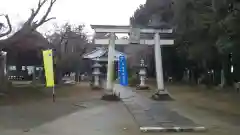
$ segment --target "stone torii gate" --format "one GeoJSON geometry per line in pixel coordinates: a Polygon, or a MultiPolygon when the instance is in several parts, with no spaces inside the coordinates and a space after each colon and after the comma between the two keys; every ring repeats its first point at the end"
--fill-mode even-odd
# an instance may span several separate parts
{"type": "Polygon", "coordinates": [[[115,45],[128,45],[132,44],[139,45],[154,45],[155,55],[156,76],[157,82],[157,89],[153,97],[156,99],[162,97],[159,95],[168,95],[168,93],[165,88],[164,85],[163,72],[162,63],[161,46],[164,45],[172,45],[174,44],[174,40],[164,39],[160,39],[160,34],[167,33],[171,33],[174,31],[171,29],[160,29],[146,28],[142,29],[136,28],[132,28],[129,26],[124,26],[104,25],[91,25],[92,29],[94,29],[96,34],[97,33],[110,33],[110,39],[94,39],[95,44],[108,45],[109,45],[108,50],[108,57],[107,82],[105,94],[104,97],[115,95],[113,91],[113,78],[112,80],[113,74],[114,54],[115,49],[115,45]],[[115,33],[130,33],[130,40],[124,39],[115,39],[115,33]],[[153,34],[154,34],[154,39],[140,39],[140,33],[153,34]]]}

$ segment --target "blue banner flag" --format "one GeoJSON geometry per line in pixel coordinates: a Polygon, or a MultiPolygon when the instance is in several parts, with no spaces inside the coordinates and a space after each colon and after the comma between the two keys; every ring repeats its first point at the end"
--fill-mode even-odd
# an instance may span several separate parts
{"type": "Polygon", "coordinates": [[[128,77],[127,68],[127,64],[126,57],[124,56],[119,56],[118,66],[118,70],[119,74],[118,72],[119,76],[118,74],[120,84],[123,86],[128,86],[128,77]]]}

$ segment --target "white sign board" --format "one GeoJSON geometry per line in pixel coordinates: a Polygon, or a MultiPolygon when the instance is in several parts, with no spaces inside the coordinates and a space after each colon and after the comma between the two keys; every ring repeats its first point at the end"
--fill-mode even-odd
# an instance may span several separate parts
{"type": "Polygon", "coordinates": [[[130,45],[131,44],[139,44],[140,42],[140,34],[141,32],[139,28],[131,28],[129,40],[130,45]]]}

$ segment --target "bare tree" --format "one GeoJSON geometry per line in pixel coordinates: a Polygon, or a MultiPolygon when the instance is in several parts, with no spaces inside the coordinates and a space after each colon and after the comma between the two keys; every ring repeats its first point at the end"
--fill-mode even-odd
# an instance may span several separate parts
{"type": "MultiPolygon", "coordinates": [[[[6,54],[5,56],[2,52],[3,49],[15,44],[19,41],[27,36],[37,29],[40,26],[46,22],[50,21],[50,20],[54,19],[54,17],[48,18],[49,14],[50,13],[53,6],[56,1],[57,0],[50,0],[49,5],[44,15],[38,20],[36,20],[36,17],[39,13],[42,8],[49,0],[39,0],[38,3],[36,10],[35,8],[31,9],[31,14],[28,19],[24,22],[23,26],[15,33],[11,36],[4,39],[0,40],[0,81],[0,88],[1,90],[5,90],[7,85],[6,86],[7,80],[6,75],[4,71],[5,71],[6,65],[6,54]]],[[[7,22],[7,26],[8,30],[5,32],[0,33],[0,38],[4,37],[8,35],[12,32],[12,27],[11,22],[8,15],[0,15],[0,16],[4,16],[7,22]]],[[[0,30],[1,30],[5,27],[4,23],[0,23],[0,30]]]]}
{"type": "MultiPolygon", "coordinates": [[[[46,12],[45,13],[39,20],[35,21],[35,19],[38,14],[43,6],[49,0],[39,0],[38,5],[36,9],[31,9],[31,14],[27,21],[24,23],[21,29],[8,38],[1,40],[0,41],[0,47],[1,49],[7,47],[5,46],[13,44],[15,43],[20,39],[27,35],[38,28],[40,26],[46,22],[56,18],[53,17],[49,18],[48,19],[49,13],[50,13],[53,6],[56,1],[57,0],[50,0],[50,3],[48,7],[46,12]]],[[[12,29],[11,23],[9,18],[8,15],[4,15],[7,21],[8,25],[9,28],[7,32],[0,34],[0,38],[5,36],[11,33],[12,29]]]]}
{"type": "Polygon", "coordinates": [[[47,35],[46,36],[51,44],[53,44],[53,45],[55,49],[55,54],[54,54],[57,60],[56,65],[57,80],[60,81],[63,73],[66,72],[79,72],[86,68],[87,64],[83,62],[82,55],[88,50],[90,45],[91,45],[88,40],[86,33],[83,31],[84,27],[84,25],[74,25],[67,23],[62,26],[58,27],[59,26],[54,27],[56,28],[54,33],[47,35]]]}
{"type": "MultiPolygon", "coordinates": [[[[0,38],[6,36],[11,33],[12,29],[12,26],[9,18],[8,15],[0,15],[1,16],[5,16],[8,26],[9,27],[7,31],[3,33],[0,33],[0,38]]],[[[0,31],[4,26],[4,25],[2,22],[0,25],[0,31]]]]}

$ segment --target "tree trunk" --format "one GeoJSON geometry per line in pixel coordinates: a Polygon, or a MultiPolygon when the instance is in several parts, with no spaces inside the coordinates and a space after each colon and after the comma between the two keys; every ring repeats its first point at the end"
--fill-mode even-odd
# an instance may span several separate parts
{"type": "Polygon", "coordinates": [[[54,69],[55,79],[55,84],[62,84],[63,83],[62,80],[62,70],[60,68],[56,67],[54,68],[55,70],[54,69]]]}
{"type": "Polygon", "coordinates": [[[223,88],[226,84],[226,66],[227,68],[226,63],[226,57],[225,59],[226,55],[225,57],[223,55],[223,59],[221,71],[221,82],[220,87],[223,88]]]}
{"type": "Polygon", "coordinates": [[[220,86],[222,89],[225,85],[225,76],[223,68],[221,71],[221,82],[220,86]]]}

